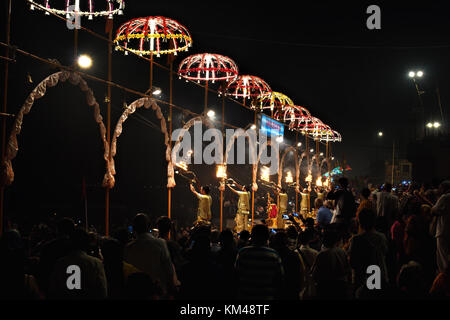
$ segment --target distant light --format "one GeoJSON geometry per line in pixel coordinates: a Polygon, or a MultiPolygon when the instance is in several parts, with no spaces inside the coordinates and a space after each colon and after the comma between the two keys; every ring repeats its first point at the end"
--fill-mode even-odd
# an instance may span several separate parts
{"type": "Polygon", "coordinates": [[[313,153],[314,151],[314,149],[310,149],[310,152],[313,153]]]}
{"type": "Polygon", "coordinates": [[[434,122],[433,125],[434,128],[436,128],[440,127],[440,123],[438,122],[434,122]]]}
{"type": "Polygon", "coordinates": [[[423,72],[421,71],[419,71],[416,73],[417,77],[422,77],[423,76],[423,72]]]}
{"type": "Polygon", "coordinates": [[[252,130],[256,130],[256,126],[254,123],[251,127],[252,130]]]}
{"type": "Polygon", "coordinates": [[[426,125],[428,128],[432,128],[433,127],[433,123],[429,122],[431,123],[429,123],[426,125]]]}
{"type": "Polygon", "coordinates": [[[415,77],[415,73],[416,72],[410,71],[408,75],[409,75],[410,79],[411,78],[415,77]]]}
{"type": "Polygon", "coordinates": [[[336,158],[332,157],[331,156],[331,160],[334,160],[336,158]]]}
{"type": "Polygon", "coordinates": [[[297,147],[301,147],[302,143],[300,141],[297,145],[297,147]]]}
{"type": "Polygon", "coordinates": [[[90,68],[92,65],[92,58],[87,55],[80,55],[78,58],[78,64],[81,68],[86,69],[90,68]]]}
{"type": "Polygon", "coordinates": [[[162,92],[163,91],[159,88],[155,87],[154,92],[153,90],[153,95],[155,95],[159,96],[162,92]]]}
{"type": "Polygon", "coordinates": [[[213,110],[209,110],[207,113],[207,115],[210,119],[214,119],[215,117],[215,112],[213,110]]]}
{"type": "Polygon", "coordinates": [[[378,136],[381,137],[383,136],[383,132],[379,131],[381,132],[378,132],[378,136]]]}
{"type": "Polygon", "coordinates": [[[321,151],[320,156],[323,156],[323,152],[322,153],[321,151]]]}
{"type": "Polygon", "coordinates": [[[284,138],[283,140],[283,136],[278,136],[276,139],[277,142],[279,143],[283,142],[284,138]]]}

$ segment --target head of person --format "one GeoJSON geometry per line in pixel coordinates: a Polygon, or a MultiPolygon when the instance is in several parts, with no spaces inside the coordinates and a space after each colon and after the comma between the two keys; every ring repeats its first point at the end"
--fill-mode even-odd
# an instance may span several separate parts
{"type": "Polygon", "coordinates": [[[242,241],[247,242],[249,240],[250,236],[250,232],[248,230],[244,230],[239,233],[239,239],[242,241]]]}
{"type": "Polygon", "coordinates": [[[260,224],[253,226],[253,228],[251,234],[251,241],[253,245],[258,246],[266,246],[269,238],[269,230],[267,226],[260,224]]]}
{"type": "Polygon", "coordinates": [[[290,226],[286,229],[286,233],[289,239],[297,240],[298,234],[298,233],[295,227],[291,225],[292,226],[290,226]]]}
{"type": "Polygon", "coordinates": [[[349,183],[348,179],[346,177],[343,177],[339,178],[338,182],[340,186],[344,189],[346,189],[348,187],[349,183]]]}
{"type": "Polygon", "coordinates": [[[210,187],[208,186],[202,186],[201,191],[201,193],[205,195],[209,195],[210,193],[210,187]]]}
{"type": "Polygon", "coordinates": [[[337,245],[340,239],[339,232],[336,227],[335,225],[331,224],[325,228],[323,235],[323,241],[322,239],[323,245],[327,248],[332,248],[337,245]]]}
{"type": "Polygon", "coordinates": [[[119,262],[123,260],[123,244],[119,241],[117,239],[111,238],[106,238],[103,242],[101,248],[103,257],[105,262],[119,262]]]}
{"type": "Polygon", "coordinates": [[[275,233],[271,239],[271,247],[277,249],[284,248],[288,246],[288,237],[285,231],[284,230],[281,230],[276,233],[276,235],[275,233]]]}
{"type": "Polygon", "coordinates": [[[284,188],[283,188],[280,190],[282,191],[280,192],[285,194],[286,193],[286,189],[284,188]]]}
{"type": "Polygon", "coordinates": [[[160,216],[162,217],[158,218],[156,225],[157,225],[157,229],[159,230],[159,236],[162,238],[166,237],[169,233],[171,229],[172,223],[171,219],[166,216],[160,216]]]}
{"type": "Polygon", "coordinates": [[[143,213],[138,213],[135,217],[133,221],[133,229],[137,235],[149,232],[150,223],[147,215],[143,213]]]}
{"type": "Polygon", "coordinates": [[[314,202],[315,208],[318,209],[322,207],[323,205],[323,200],[320,198],[316,198],[314,202]]]}
{"type": "Polygon", "coordinates": [[[216,229],[213,229],[211,232],[211,242],[214,243],[219,243],[220,239],[220,231],[216,229]]]}
{"type": "Polygon", "coordinates": [[[80,250],[85,252],[89,252],[90,248],[90,240],[91,240],[88,233],[83,229],[79,228],[78,228],[74,230],[74,231],[71,238],[72,245],[72,249],[75,250],[80,250]]]}
{"type": "Polygon", "coordinates": [[[309,217],[305,219],[305,222],[306,228],[314,228],[314,226],[315,220],[313,218],[309,217]]]}
{"type": "Polygon", "coordinates": [[[329,209],[333,209],[333,202],[330,200],[325,200],[324,205],[325,207],[329,209]]]}
{"type": "Polygon", "coordinates": [[[440,195],[445,194],[450,192],[450,180],[447,180],[440,183],[438,191],[440,195]]]}
{"type": "Polygon", "coordinates": [[[69,218],[65,217],[63,218],[57,222],[57,232],[60,237],[70,237],[74,231],[75,229],[75,224],[73,220],[69,218]]]}
{"type": "Polygon", "coordinates": [[[312,230],[306,230],[299,233],[298,238],[298,243],[301,245],[308,245],[313,239],[313,235],[314,237],[312,230]]]}
{"type": "Polygon", "coordinates": [[[376,214],[373,210],[365,208],[361,210],[358,217],[361,228],[366,231],[369,231],[375,228],[376,218],[376,214]]]}
{"type": "Polygon", "coordinates": [[[362,199],[364,200],[368,200],[370,196],[371,192],[368,188],[363,188],[365,189],[362,189],[360,194],[362,199]]]}
{"type": "Polygon", "coordinates": [[[387,182],[384,184],[383,191],[387,192],[391,192],[392,188],[392,184],[391,184],[387,182]]]}
{"type": "Polygon", "coordinates": [[[220,234],[219,241],[223,249],[224,248],[229,248],[234,246],[235,244],[233,234],[231,230],[229,229],[224,229],[220,234]]]}

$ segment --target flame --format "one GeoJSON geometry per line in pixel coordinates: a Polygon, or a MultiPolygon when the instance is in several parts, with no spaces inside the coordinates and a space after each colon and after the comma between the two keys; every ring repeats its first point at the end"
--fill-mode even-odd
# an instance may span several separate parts
{"type": "Polygon", "coordinates": [[[263,180],[267,182],[270,182],[270,177],[269,173],[270,171],[268,167],[265,166],[261,168],[261,180],[263,180]]]}
{"type": "Polygon", "coordinates": [[[319,176],[316,181],[316,186],[322,187],[321,186],[323,185],[321,176],[319,176]]]}
{"type": "Polygon", "coordinates": [[[291,172],[289,170],[286,175],[285,182],[288,183],[292,183],[293,181],[293,177],[291,172]]]}
{"type": "Polygon", "coordinates": [[[218,165],[217,167],[216,176],[217,178],[221,178],[225,179],[227,178],[227,174],[225,165],[218,165]]]}
{"type": "Polygon", "coordinates": [[[306,178],[305,177],[305,182],[312,182],[312,176],[310,172],[306,178]]]}
{"type": "Polygon", "coordinates": [[[328,187],[330,183],[329,179],[328,178],[323,182],[323,186],[328,187]]]}

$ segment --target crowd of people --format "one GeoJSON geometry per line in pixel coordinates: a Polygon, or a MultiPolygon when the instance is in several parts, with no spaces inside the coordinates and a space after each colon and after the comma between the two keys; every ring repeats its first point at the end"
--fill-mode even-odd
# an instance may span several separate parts
{"type": "Polygon", "coordinates": [[[316,199],[317,219],[307,218],[302,225],[295,223],[282,230],[270,229],[264,222],[254,225],[250,232],[245,230],[237,234],[228,229],[220,231],[213,227],[200,224],[192,228],[176,228],[172,220],[162,215],[153,226],[146,214],[140,213],[134,217],[132,228],[117,228],[107,237],[78,227],[70,218],[61,218],[55,229],[45,224],[36,225],[30,234],[23,237],[18,229],[12,228],[4,232],[0,240],[0,299],[92,299],[211,300],[223,299],[232,300],[398,299],[444,299],[450,297],[450,181],[443,181],[437,189],[425,188],[413,183],[402,189],[393,190],[387,182],[378,190],[365,188],[356,195],[349,187],[347,178],[340,178],[338,188],[332,187],[323,199],[316,199]],[[375,287],[368,285],[379,271],[375,287]]]}

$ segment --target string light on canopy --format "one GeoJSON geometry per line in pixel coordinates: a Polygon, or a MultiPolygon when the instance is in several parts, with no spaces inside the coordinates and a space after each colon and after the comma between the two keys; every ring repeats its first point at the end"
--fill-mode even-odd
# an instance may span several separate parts
{"type": "Polygon", "coordinates": [[[271,111],[278,110],[284,110],[285,107],[294,105],[294,102],[287,96],[281,93],[277,92],[273,91],[275,92],[270,92],[262,94],[263,95],[258,96],[257,101],[257,103],[253,106],[252,107],[254,108],[258,107],[262,110],[265,110],[270,109],[271,111]]]}
{"type": "Polygon", "coordinates": [[[275,120],[277,120],[285,123],[289,122],[289,129],[293,130],[296,129],[299,123],[304,120],[311,117],[311,113],[305,108],[300,106],[293,105],[289,105],[284,108],[284,110],[277,110],[277,111],[274,116],[275,120]]]}
{"type": "Polygon", "coordinates": [[[125,55],[129,51],[139,55],[155,55],[158,57],[162,54],[172,54],[177,55],[178,52],[187,51],[192,45],[192,39],[188,30],[183,25],[172,19],[160,16],[151,16],[143,18],[136,18],[125,23],[118,29],[116,37],[113,42],[116,44],[116,50],[125,51],[125,55]]]}
{"type": "Polygon", "coordinates": [[[93,17],[106,16],[110,19],[112,19],[114,15],[123,15],[123,11],[125,7],[125,0],[98,0],[94,2],[94,0],[68,0],[64,1],[58,0],[27,0],[30,4],[30,9],[32,10],[36,9],[45,11],[47,15],[51,13],[59,15],[64,15],[68,18],[73,15],[77,14],[80,16],[88,16],[89,21],[93,19],[93,17]],[[58,3],[59,6],[54,6],[54,4],[58,3]]]}
{"type": "Polygon", "coordinates": [[[311,116],[300,118],[296,125],[296,129],[302,133],[303,134],[311,135],[312,137],[316,138],[320,136],[322,132],[326,130],[326,126],[321,120],[317,118],[312,116],[311,116]]]}
{"type": "Polygon", "coordinates": [[[252,98],[256,98],[265,94],[270,94],[272,91],[269,85],[265,81],[258,77],[249,75],[241,75],[234,80],[229,83],[225,90],[225,94],[229,96],[233,96],[237,99],[238,98],[248,99],[252,98]]]}
{"type": "Polygon", "coordinates": [[[217,54],[204,53],[202,54],[197,54],[187,57],[180,63],[178,73],[179,77],[199,82],[202,81],[214,83],[216,81],[232,81],[237,77],[239,72],[236,63],[228,57],[217,54]]]}
{"type": "Polygon", "coordinates": [[[342,140],[341,134],[338,132],[330,128],[330,129],[324,131],[320,134],[319,139],[322,142],[341,142],[342,140]]]}

